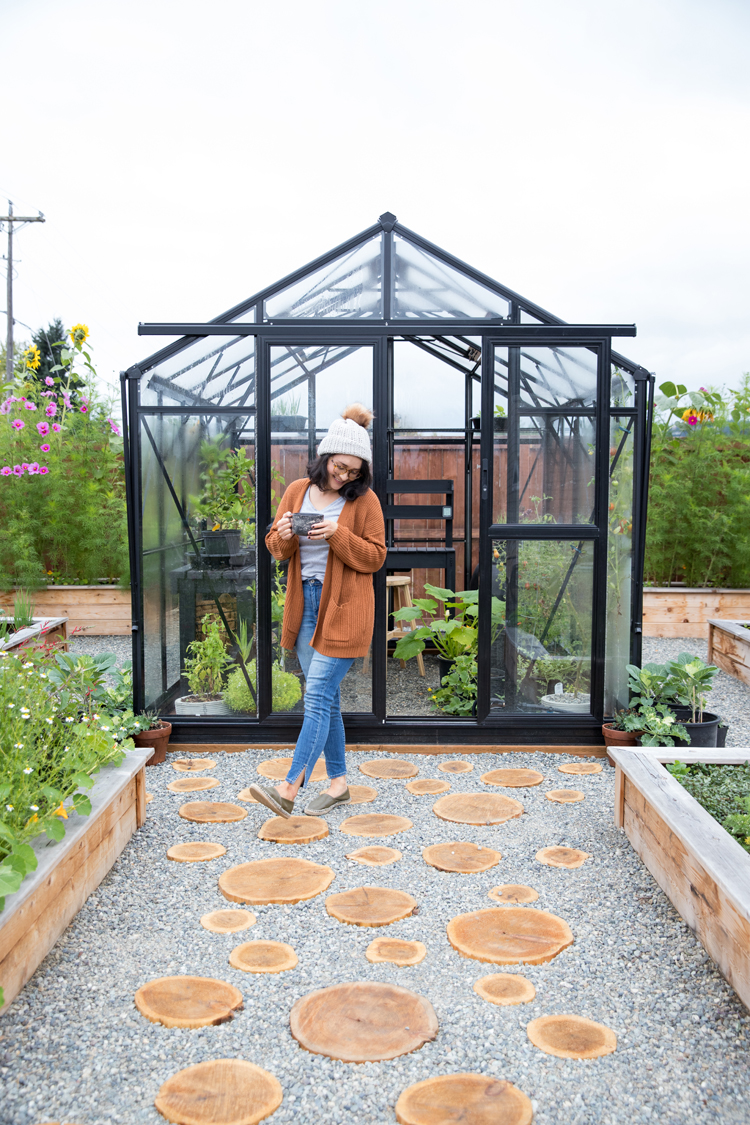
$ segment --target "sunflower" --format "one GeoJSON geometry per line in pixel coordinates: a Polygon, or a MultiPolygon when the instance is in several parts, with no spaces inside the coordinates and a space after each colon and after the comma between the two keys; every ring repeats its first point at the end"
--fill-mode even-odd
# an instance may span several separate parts
{"type": "Polygon", "coordinates": [[[22,354],[27,368],[35,371],[39,368],[41,360],[41,355],[38,347],[34,343],[22,354]]]}
{"type": "Polygon", "coordinates": [[[84,344],[90,334],[88,326],[81,323],[72,326],[69,333],[71,339],[74,344],[79,346],[84,344]]]}

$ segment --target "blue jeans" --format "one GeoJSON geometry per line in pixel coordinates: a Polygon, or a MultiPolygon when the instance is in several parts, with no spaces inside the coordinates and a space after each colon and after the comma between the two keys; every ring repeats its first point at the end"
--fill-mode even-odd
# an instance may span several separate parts
{"type": "Polygon", "coordinates": [[[286,781],[293,784],[304,770],[303,788],[307,783],[320,754],[324,754],[329,779],[346,775],[345,750],[345,734],[340,705],[340,684],[353,663],[353,659],[324,656],[310,646],[316,628],[323,584],[313,579],[303,581],[304,608],[302,621],[295,648],[306,680],[303,724],[286,781]]]}

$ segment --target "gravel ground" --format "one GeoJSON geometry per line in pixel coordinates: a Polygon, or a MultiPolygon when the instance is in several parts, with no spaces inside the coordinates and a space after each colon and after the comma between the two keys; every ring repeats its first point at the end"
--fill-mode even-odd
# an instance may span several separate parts
{"type": "MultiPolygon", "coordinates": [[[[750,746],[750,687],[735,677],[720,670],[714,680],[714,687],[708,698],[708,709],[724,718],[729,724],[726,747],[750,746]]],[[[698,638],[662,638],[648,637],[643,639],[643,663],[663,663],[677,658],[680,653],[687,652],[707,661],[707,642],[698,638]]]]}
{"type": "MultiPolygon", "coordinates": [[[[177,776],[169,762],[148,769],[149,818],[0,1023],[1,1125],[31,1125],[52,1120],[94,1125],[163,1122],[152,1104],[161,1082],[185,1066],[210,1058],[244,1057],[272,1071],[283,1085],[284,1101],[270,1121],[314,1125],[324,1122],[382,1125],[393,1122],[396,1097],[410,1084],[436,1074],[472,1071],[511,1080],[533,1100],[537,1125],[629,1125],[635,1122],[746,1124],[750,1117],[747,1077],[750,1017],[612,822],[614,771],[578,778],[558,773],[564,755],[523,754],[472,756],[473,772],[450,776],[437,772],[438,759],[414,756],[421,777],[448,778],[453,792],[483,789],[478,775],[500,765],[540,768],[546,779],[539,788],[507,791],[523,801],[527,815],[501,826],[477,828],[447,824],[431,813],[434,797],[409,795],[402,781],[369,780],[355,767],[369,755],[351,754],[350,779],[378,788],[376,803],[335,812],[328,839],[296,849],[258,841],[256,833],[267,814],[257,805],[239,825],[199,826],[179,818],[177,808],[192,795],[171,794],[165,785],[177,776]],[[436,1040],[412,1054],[384,1063],[350,1065],[307,1053],[289,1035],[288,1016],[294,1000],[314,989],[353,979],[397,982],[429,997],[441,1026],[436,1040]],[[224,869],[250,859],[282,854],[299,855],[333,866],[332,893],[365,884],[406,888],[419,900],[419,915],[376,931],[343,925],[326,915],[323,895],[300,905],[254,908],[259,924],[238,935],[207,933],[198,922],[203,912],[229,906],[216,887],[224,869]],[[537,998],[528,1005],[498,1008],[483,1001],[471,989],[477,978],[502,969],[460,957],[447,942],[445,927],[452,915],[493,905],[486,892],[501,882],[525,882],[540,891],[538,906],[564,917],[574,931],[575,943],[546,965],[514,968],[535,983],[537,998]],[[246,1005],[229,1024],[198,1030],[167,1029],[144,1021],[133,1005],[133,992],[150,978],[181,973],[216,976],[240,987],[246,1005]],[[542,1053],[527,1040],[524,1026],[537,1015],[573,1012],[604,1022],[617,1033],[618,1049],[612,1056],[590,1061],[563,1061],[542,1053]],[[337,825],[347,815],[377,810],[407,815],[415,827],[383,842],[402,850],[402,862],[380,869],[354,865],[344,854],[369,842],[341,834],[337,825]],[[489,844],[504,855],[498,866],[481,875],[439,873],[421,860],[423,845],[455,839],[489,844]],[[266,978],[236,971],[227,962],[232,947],[255,937],[289,941],[300,956],[295,970],[266,978]],[[369,965],[363,953],[373,937],[385,934],[425,941],[428,957],[418,966],[369,965]],[[215,840],[227,846],[227,855],[210,863],[180,864],[166,861],[168,845],[189,840],[215,840]],[[593,854],[581,869],[571,871],[544,867],[533,859],[540,846],[573,845],[593,854]],[[564,807],[545,800],[546,789],[577,786],[587,794],[584,802],[564,807]]],[[[194,798],[230,800],[256,776],[255,766],[268,754],[255,750],[216,756],[219,787],[194,798]]]]}

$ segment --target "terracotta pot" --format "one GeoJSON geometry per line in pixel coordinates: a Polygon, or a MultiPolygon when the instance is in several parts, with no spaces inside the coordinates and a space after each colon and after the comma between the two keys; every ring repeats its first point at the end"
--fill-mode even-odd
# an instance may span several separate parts
{"type": "Polygon", "coordinates": [[[637,737],[639,732],[625,731],[614,729],[611,724],[604,723],[602,727],[602,731],[606,746],[618,747],[635,746],[637,737]]]}
{"type": "Polygon", "coordinates": [[[167,722],[161,728],[140,732],[133,735],[133,741],[137,747],[154,747],[154,752],[152,756],[145,764],[149,766],[163,763],[166,759],[166,753],[173,726],[167,722]]]}

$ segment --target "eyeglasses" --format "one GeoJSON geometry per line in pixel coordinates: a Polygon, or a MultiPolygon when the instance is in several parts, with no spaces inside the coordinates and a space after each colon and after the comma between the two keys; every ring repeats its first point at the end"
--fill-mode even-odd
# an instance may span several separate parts
{"type": "Polygon", "coordinates": [[[357,479],[360,475],[360,470],[353,470],[348,468],[348,466],[340,464],[335,461],[331,460],[331,463],[337,475],[349,479],[357,479]]]}

